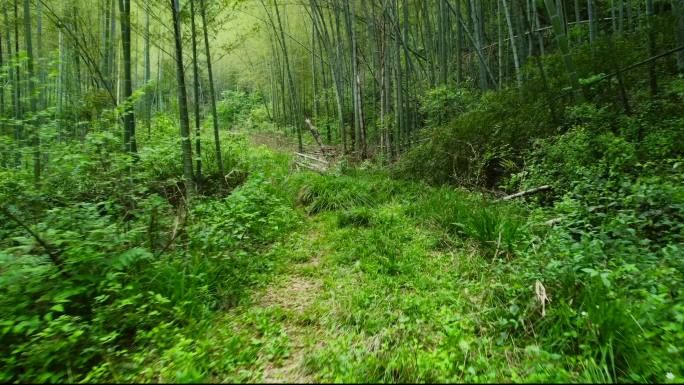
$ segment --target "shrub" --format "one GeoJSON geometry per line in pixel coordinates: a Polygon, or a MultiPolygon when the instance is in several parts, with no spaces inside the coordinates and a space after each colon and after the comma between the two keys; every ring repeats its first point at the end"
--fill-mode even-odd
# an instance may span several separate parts
{"type": "MultiPolygon", "coordinates": [[[[506,292],[500,291],[494,296],[514,303],[524,310],[514,323],[506,324],[507,333],[525,333],[520,324],[536,322],[535,333],[545,349],[562,353],[568,357],[568,362],[580,363],[581,376],[594,380],[599,372],[612,381],[657,381],[663,379],[663,372],[681,372],[681,351],[675,347],[684,343],[681,326],[671,327],[681,319],[681,295],[684,270],[681,245],[684,240],[683,213],[684,203],[684,180],[679,170],[682,161],[663,162],[657,166],[646,164],[633,168],[621,168],[625,165],[618,154],[606,150],[598,161],[579,174],[572,187],[554,207],[553,212],[561,217],[561,221],[547,236],[534,241],[535,245],[507,266],[513,280],[506,292]],[[536,280],[543,281],[554,301],[547,308],[547,317],[539,320],[539,303],[522,299],[536,280]],[[653,169],[667,171],[666,175],[647,175],[653,169]],[[521,288],[511,291],[511,287],[521,288]]],[[[627,150],[625,159],[629,159],[631,153],[627,150]]]]}
{"type": "MultiPolygon", "coordinates": [[[[444,114],[452,118],[445,124],[429,123],[436,125],[426,129],[422,136],[429,140],[412,148],[405,153],[393,169],[394,176],[423,180],[432,184],[442,184],[446,183],[471,187],[494,187],[506,173],[504,166],[507,162],[516,161],[522,151],[533,138],[544,135],[548,131],[544,109],[540,109],[537,103],[525,101],[513,90],[504,90],[496,93],[486,93],[479,100],[466,103],[467,109],[457,103],[452,103],[455,110],[444,114]]],[[[431,101],[424,107],[429,109],[440,103],[431,101]]],[[[441,96],[447,91],[437,90],[436,95],[441,96]]]]}

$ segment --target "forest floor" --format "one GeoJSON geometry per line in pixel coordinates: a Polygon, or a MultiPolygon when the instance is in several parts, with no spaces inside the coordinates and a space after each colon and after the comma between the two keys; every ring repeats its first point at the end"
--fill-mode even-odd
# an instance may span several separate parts
{"type": "MultiPolygon", "coordinates": [[[[347,222],[340,220],[341,211],[325,211],[315,214],[302,213],[303,223],[283,240],[274,244],[268,252],[277,262],[276,272],[268,282],[253,290],[248,301],[219,316],[214,323],[215,338],[224,338],[229,345],[235,336],[251,340],[252,346],[224,376],[215,376],[214,380],[277,383],[343,382],[464,381],[492,381],[510,378],[511,361],[519,349],[512,347],[494,353],[491,348],[494,338],[482,337],[482,325],[476,325],[479,314],[488,310],[483,308],[483,290],[493,278],[477,256],[476,248],[455,249],[445,246],[441,234],[423,225],[410,213],[414,198],[398,196],[368,210],[369,221],[347,222]],[[499,364],[508,368],[505,375],[496,369],[499,364]]],[[[258,136],[251,141],[282,151],[292,152],[291,144],[281,142],[281,138],[258,136]]]]}

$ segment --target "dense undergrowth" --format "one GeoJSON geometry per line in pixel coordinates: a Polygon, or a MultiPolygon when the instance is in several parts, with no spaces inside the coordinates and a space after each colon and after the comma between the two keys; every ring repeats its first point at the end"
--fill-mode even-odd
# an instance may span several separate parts
{"type": "MultiPolygon", "coordinates": [[[[683,357],[682,344],[683,265],[684,151],[684,90],[681,74],[661,82],[658,96],[649,94],[637,74],[626,74],[634,90],[629,96],[629,109],[620,103],[615,92],[582,79],[593,102],[572,106],[553,98],[563,123],[556,122],[548,108],[549,98],[521,98],[527,90],[506,90],[479,96],[443,88],[426,95],[423,105],[427,118],[427,140],[412,149],[393,168],[394,176],[425,181],[433,185],[452,184],[478,189],[517,191],[549,184],[553,189],[525,199],[529,205],[521,211],[497,204],[481,206],[469,204],[446,187],[442,200],[438,195],[427,200],[435,202],[417,210],[449,235],[478,241],[481,258],[491,258],[486,267],[498,277],[486,291],[487,303],[482,306],[490,310],[482,321],[515,346],[528,346],[538,361],[537,370],[524,379],[568,381],[681,381],[683,357]],[[546,303],[543,317],[539,311],[540,301],[546,303]]],[[[590,51],[577,53],[580,70],[592,74],[590,51]]],[[[619,56],[634,51],[619,49],[615,54],[619,56]]],[[[607,47],[594,47],[594,53],[603,52],[607,47]]],[[[559,58],[548,55],[545,60],[552,62],[559,58]]]]}
{"type": "MultiPolygon", "coordinates": [[[[120,152],[121,139],[107,130],[94,129],[80,141],[54,141],[40,186],[34,185],[32,173],[20,168],[0,171],[0,218],[0,380],[11,382],[121,382],[261,381],[266,364],[282,364],[293,351],[285,322],[317,328],[324,342],[305,354],[304,369],[314,380],[343,382],[481,382],[488,381],[675,382],[684,380],[684,130],[684,82],[680,76],[664,80],[657,98],[636,92],[628,115],[615,108],[620,104],[589,83],[594,102],[575,106],[564,100],[550,110],[544,98],[526,98],[539,84],[478,95],[464,89],[436,88],[421,100],[427,140],[415,146],[387,170],[370,161],[353,168],[353,157],[345,158],[327,174],[291,173],[289,156],[250,144],[244,134],[224,134],[225,179],[215,168],[212,151],[203,151],[204,177],[198,181],[199,193],[186,199],[175,124],[161,113],[135,158],[120,152]],[[324,282],[315,302],[299,313],[254,305],[252,294],[292,266],[311,259],[319,255],[321,266],[305,272],[324,282]],[[495,201],[502,191],[515,191],[549,184],[552,190],[513,201],[495,201]],[[318,226],[319,238],[308,241],[304,235],[307,226],[318,226]]],[[[262,131],[273,131],[259,97],[233,91],[219,106],[222,123],[262,131]]],[[[559,66],[559,57],[547,56],[548,67],[559,66]]]]}
{"type": "MultiPolygon", "coordinates": [[[[647,105],[636,114],[622,118],[619,130],[604,128],[613,118],[608,111],[587,106],[572,111],[579,123],[557,136],[538,140],[524,156],[525,164],[503,183],[516,190],[551,183],[553,191],[510,202],[495,202],[489,193],[391,178],[387,171],[367,164],[365,170],[342,166],[327,174],[290,173],[288,156],[250,145],[244,135],[226,135],[225,158],[230,171],[226,185],[216,182],[217,172],[208,166],[198,195],[184,201],[172,124],[160,115],[153,130],[154,152],[143,143],[138,160],[114,153],[119,139],[105,132],[89,134],[83,143],[54,147],[50,155],[57,167],[48,169],[38,190],[27,172],[4,172],[0,192],[8,210],[1,231],[2,380],[9,381],[260,381],[265,357],[280,363],[291,353],[283,322],[289,318],[324,330],[326,345],[305,355],[305,369],[315,379],[327,381],[678,381],[683,370],[684,270],[684,186],[680,116],[657,120],[655,107],[647,105]],[[326,283],[316,303],[302,314],[250,308],[250,294],[289,266],[324,250],[322,267],[314,273],[326,283]],[[317,244],[293,246],[305,216],[321,224],[324,234],[317,244]],[[248,309],[228,327],[216,327],[224,310],[248,309]],[[637,142],[638,129],[648,127],[637,142]]],[[[680,80],[674,80],[660,108],[682,100],[680,80]]],[[[205,164],[212,165],[211,153],[205,154],[205,164]]]]}
{"type": "MultiPolygon", "coordinates": [[[[240,1],[209,5],[212,34],[218,36],[223,22],[237,35],[221,35],[213,57],[240,55],[241,66],[218,67],[207,91],[198,64],[194,7],[200,5],[203,33],[208,36],[205,2],[172,2],[177,60],[169,60],[164,29],[150,33],[149,18],[163,22],[162,4],[135,4],[134,80],[131,76],[129,1],[99,3],[75,2],[70,10],[25,0],[23,18],[15,0],[11,34],[8,2],[3,2],[7,54],[0,54],[0,299],[0,381],[14,383],[113,382],[263,382],[272,380],[343,382],[684,382],[684,59],[682,55],[684,0],[633,2],[566,2],[559,16],[550,1],[516,2],[282,2],[283,24],[277,2],[261,2],[265,14],[241,11],[240,1]],[[307,150],[303,142],[329,156],[332,166],[324,173],[301,172],[286,152],[307,150]],[[193,42],[193,96],[185,95],[184,57],[181,46],[193,42]],[[217,168],[212,118],[218,121],[225,173],[217,168]],[[228,23],[234,16],[270,22],[241,36],[242,22],[228,23]],[[258,49],[236,50],[258,33],[265,33],[266,56],[258,49]],[[156,83],[150,73],[150,36],[158,50],[156,83]],[[503,195],[548,185],[548,189],[508,200],[503,195]],[[196,127],[190,128],[184,98],[195,110],[196,127]],[[208,109],[215,86],[223,88],[217,107],[208,109]],[[32,6],[37,30],[36,52],[32,52],[32,6]],[[276,148],[269,148],[255,144],[259,137],[276,148]],[[138,55],[138,34],[147,47],[138,55]],[[137,78],[144,55],[143,84],[137,78]],[[586,6],[588,27],[580,24],[586,6]],[[286,134],[299,134],[297,145],[286,134]]],[[[210,43],[205,40],[206,73],[211,75],[210,43]]]]}
{"type": "Polygon", "coordinates": [[[514,89],[477,96],[464,90],[436,89],[422,101],[427,118],[427,141],[414,147],[390,169],[394,177],[424,181],[439,188],[392,180],[366,172],[334,178],[307,175],[297,197],[309,213],[336,211],[335,223],[350,240],[337,239],[338,265],[352,265],[373,276],[367,291],[345,293],[361,302],[346,305],[351,312],[363,307],[350,334],[383,335],[380,351],[356,351],[359,340],[345,340],[310,362],[313,371],[327,380],[422,381],[544,381],[645,382],[681,380],[682,368],[684,253],[684,172],[684,127],[682,79],[676,76],[661,83],[660,94],[655,98],[644,91],[633,93],[629,115],[624,112],[606,90],[588,89],[596,102],[575,106],[560,104],[564,124],[555,123],[542,98],[524,98],[514,89]],[[444,345],[425,336],[435,336],[435,330],[424,331],[420,323],[444,327],[446,320],[427,322],[428,307],[439,308],[444,305],[411,291],[435,274],[434,267],[424,267],[434,248],[459,254],[448,267],[458,288],[441,281],[439,290],[465,291],[465,295],[477,298],[475,310],[470,304],[453,311],[460,315],[457,327],[469,331],[444,345]],[[372,308],[403,309],[401,303],[377,304],[377,291],[402,302],[392,288],[416,295],[415,302],[430,302],[413,317],[379,315],[373,326],[372,308]],[[514,191],[550,184],[552,190],[522,199],[528,203],[497,203],[488,191],[481,194],[456,190],[446,183],[478,189],[491,188],[514,191]],[[427,244],[414,249],[408,246],[422,233],[410,234],[416,227],[432,229],[427,244]],[[431,354],[428,359],[416,352],[427,349],[431,354]],[[459,255],[470,248],[470,258],[459,255]],[[479,348],[470,347],[476,339],[479,348]]]}
{"type": "MultiPolygon", "coordinates": [[[[216,170],[206,169],[200,192],[187,203],[183,197],[174,126],[160,116],[149,140],[155,147],[142,146],[137,160],[117,153],[120,139],[106,132],[90,134],[81,145],[73,142],[52,148],[52,167],[45,173],[40,190],[33,185],[30,175],[12,170],[0,175],[0,200],[6,210],[0,232],[2,337],[0,378],[4,381],[37,382],[108,381],[172,381],[197,380],[203,377],[181,368],[169,372],[144,369],[153,362],[191,358],[195,335],[214,311],[235,305],[254,284],[274,269],[272,259],[254,257],[263,254],[270,244],[298,224],[298,216],[280,187],[288,168],[287,157],[250,146],[244,136],[225,137],[225,162],[230,173],[225,185],[218,179],[216,170]]],[[[207,165],[212,165],[211,153],[203,159],[207,165]]]]}
{"type": "Polygon", "coordinates": [[[682,192],[681,163],[673,163],[668,178],[650,176],[631,180],[622,174],[613,193],[605,186],[583,185],[552,207],[540,208],[534,204],[496,203],[484,197],[447,187],[435,188],[409,182],[396,182],[382,175],[323,177],[315,175],[298,176],[299,200],[309,211],[320,212],[328,228],[332,253],[329,262],[332,297],[342,304],[321,300],[312,317],[326,328],[343,331],[322,349],[313,353],[307,360],[310,373],[323,381],[380,381],[385,382],[518,381],[647,382],[676,380],[682,374],[682,273],[682,192]],[[367,200],[371,184],[377,191],[375,200],[367,200]],[[598,202],[588,207],[585,202],[593,193],[598,202]],[[544,222],[559,216],[563,218],[552,227],[544,222]]]}

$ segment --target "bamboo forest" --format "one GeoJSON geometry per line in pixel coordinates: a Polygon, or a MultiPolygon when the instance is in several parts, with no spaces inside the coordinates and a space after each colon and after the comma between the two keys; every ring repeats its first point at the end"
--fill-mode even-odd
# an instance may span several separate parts
{"type": "Polygon", "coordinates": [[[684,383],[684,0],[0,0],[0,382],[12,383],[684,383]]]}

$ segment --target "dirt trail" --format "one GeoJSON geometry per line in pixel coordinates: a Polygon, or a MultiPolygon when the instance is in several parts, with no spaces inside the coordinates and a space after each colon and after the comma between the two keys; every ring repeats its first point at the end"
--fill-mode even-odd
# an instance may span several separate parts
{"type": "MultiPolygon", "coordinates": [[[[275,133],[249,132],[248,136],[254,144],[266,146],[275,151],[284,152],[291,154],[298,151],[298,143],[290,137],[283,134],[275,133]]],[[[309,153],[314,152],[318,147],[307,144],[304,144],[304,152],[309,153]]]]}
{"type": "MultiPolygon", "coordinates": [[[[268,288],[254,294],[254,304],[250,307],[274,310],[278,310],[273,314],[286,313],[285,319],[272,320],[276,323],[281,323],[288,340],[288,357],[273,358],[265,351],[260,353],[259,360],[263,369],[261,383],[311,383],[316,381],[305,369],[305,358],[308,353],[321,346],[319,341],[323,339],[322,333],[317,324],[302,320],[306,318],[306,314],[319,297],[323,289],[322,280],[316,272],[324,253],[315,245],[322,233],[319,225],[314,218],[309,218],[308,228],[294,244],[287,246],[301,249],[302,257],[296,260],[302,262],[290,264],[284,272],[274,278],[268,288]]],[[[297,143],[283,134],[248,132],[248,138],[256,145],[264,145],[274,151],[292,154],[297,151],[297,143]]]]}
{"type": "Polygon", "coordinates": [[[264,383],[311,383],[315,380],[306,372],[304,359],[307,353],[316,348],[316,341],[320,341],[321,333],[317,325],[298,321],[301,317],[315,302],[322,290],[323,286],[321,279],[305,272],[318,267],[320,262],[320,252],[314,252],[314,244],[320,234],[318,229],[312,228],[303,239],[304,246],[310,257],[306,262],[291,265],[285,273],[275,278],[272,285],[268,287],[258,300],[256,306],[266,308],[278,308],[290,315],[283,322],[285,331],[289,340],[289,356],[277,363],[267,361],[262,374],[264,383]]]}

